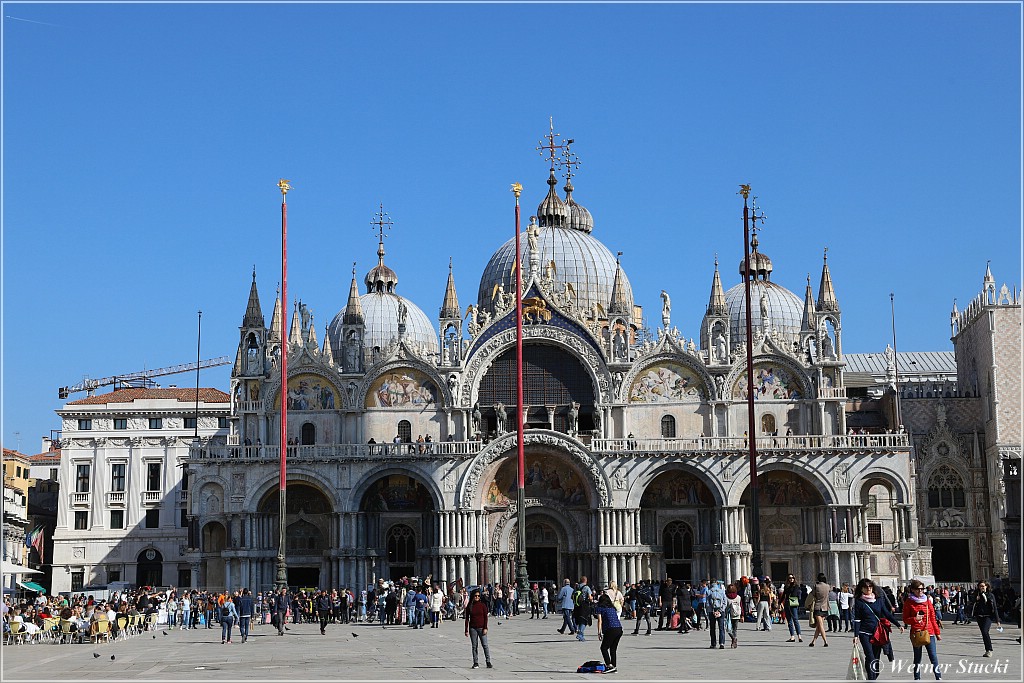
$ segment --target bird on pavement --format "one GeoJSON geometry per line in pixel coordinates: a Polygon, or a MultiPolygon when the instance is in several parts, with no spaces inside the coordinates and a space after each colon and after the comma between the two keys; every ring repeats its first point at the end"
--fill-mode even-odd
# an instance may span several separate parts
{"type": "Polygon", "coordinates": [[[359,637],[359,634],[358,634],[354,632],[353,631],[352,636],[355,638],[359,637]]]}
{"type": "Polygon", "coordinates": [[[99,658],[101,655],[98,653],[94,652],[93,654],[94,658],[99,658]]]}

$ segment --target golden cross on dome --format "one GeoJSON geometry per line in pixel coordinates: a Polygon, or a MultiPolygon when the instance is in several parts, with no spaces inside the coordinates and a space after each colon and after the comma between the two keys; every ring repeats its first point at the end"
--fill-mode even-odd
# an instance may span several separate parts
{"type": "Polygon", "coordinates": [[[766,214],[761,210],[759,214],[759,207],[757,203],[758,196],[753,196],[750,216],[753,235],[756,237],[757,230],[759,229],[757,225],[759,221],[763,223],[766,219],[766,214]]]}
{"type": "Polygon", "coordinates": [[[538,145],[535,149],[539,151],[541,156],[546,158],[551,163],[551,170],[554,170],[555,166],[559,161],[557,151],[565,148],[564,144],[556,144],[556,138],[561,138],[560,134],[554,132],[553,123],[553,117],[549,117],[549,133],[543,137],[547,139],[547,144],[543,140],[539,141],[538,145]]]}
{"type": "Polygon", "coordinates": [[[388,213],[383,211],[383,204],[381,203],[377,214],[375,220],[371,221],[371,225],[376,227],[373,229],[378,232],[380,245],[381,243],[382,246],[386,231],[392,227],[393,223],[390,218],[388,213]]]}

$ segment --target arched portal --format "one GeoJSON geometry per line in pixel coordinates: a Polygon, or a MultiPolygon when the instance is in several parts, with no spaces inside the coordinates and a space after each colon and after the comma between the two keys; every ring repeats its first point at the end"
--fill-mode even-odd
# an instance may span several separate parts
{"type": "MultiPolygon", "coordinates": [[[[595,392],[588,372],[578,358],[562,348],[545,344],[526,344],[523,348],[523,373],[524,405],[528,406],[526,421],[528,428],[550,428],[563,432],[569,431],[569,409],[573,401],[580,404],[577,428],[582,434],[594,429],[593,415],[595,400],[595,392]],[[548,407],[554,411],[549,417],[548,407]]],[[[510,348],[497,356],[479,384],[478,400],[484,420],[483,429],[490,433],[498,432],[499,423],[495,407],[499,404],[507,407],[516,405],[516,359],[515,348],[510,348]]],[[[506,418],[503,422],[506,431],[512,422],[506,418]]]]}
{"type": "Polygon", "coordinates": [[[416,477],[403,473],[383,475],[368,487],[361,500],[359,508],[365,515],[367,549],[374,552],[378,560],[379,575],[394,580],[415,576],[426,576],[430,571],[429,549],[437,544],[435,539],[436,515],[434,502],[429,489],[416,477]]]}
{"type": "Polygon", "coordinates": [[[679,469],[669,469],[656,476],[645,489],[640,502],[640,524],[641,542],[660,549],[663,569],[655,571],[656,575],[666,574],[677,581],[691,580],[704,576],[711,567],[711,548],[715,541],[712,528],[715,497],[704,481],[693,473],[679,469]]]}
{"type": "Polygon", "coordinates": [[[227,535],[225,526],[221,522],[212,521],[202,526],[201,539],[201,551],[204,559],[205,569],[205,577],[203,577],[203,585],[212,589],[224,586],[225,574],[222,552],[226,547],[227,535]]]}
{"type": "MultiPolygon", "coordinates": [[[[320,571],[323,552],[330,547],[332,503],[320,489],[306,482],[289,482],[285,498],[286,558],[288,569],[288,585],[301,588],[318,588],[321,583],[320,571]]],[[[276,518],[279,512],[278,490],[275,488],[264,495],[258,506],[259,512],[276,518]]]]}
{"type": "MultiPolygon", "coordinates": [[[[770,577],[786,577],[790,572],[800,577],[810,577],[823,570],[833,574],[829,567],[819,565],[814,552],[826,541],[828,525],[824,498],[816,486],[800,474],[784,470],[773,470],[757,475],[760,522],[764,567],[770,577]]],[[[748,518],[750,513],[750,490],[749,484],[740,497],[740,504],[746,507],[748,518]]],[[[748,521],[746,529],[752,528],[748,521]]]]}
{"type": "Polygon", "coordinates": [[[152,587],[165,585],[163,581],[163,558],[161,553],[154,548],[150,548],[141,552],[137,558],[137,574],[136,583],[140,586],[147,586],[152,587]]]}

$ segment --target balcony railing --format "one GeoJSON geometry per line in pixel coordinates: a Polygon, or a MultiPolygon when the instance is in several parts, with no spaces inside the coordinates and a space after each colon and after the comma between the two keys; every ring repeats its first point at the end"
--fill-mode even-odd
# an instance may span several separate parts
{"type": "Polygon", "coordinates": [[[258,412],[262,406],[262,401],[241,401],[235,404],[237,412],[258,412]]]}
{"type": "Polygon", "coordinates": [[[161,499],[162,495],[160,491],[142,491],[142,504],[152,504],[159,503],[161,499]]]}
{"type": "MultiPolygon", "coordinates": [[[[892,450],[909,448],[909,436],[905,434],[881,434],[877,435],[811,435],[756,437],[755,444],[758,451],[843,449],[850,450],[892,450]]],[[[715,451],[746,451],[749,447],[746,437],[688,437],[684,438],[663,438],[647,439],[635,438],[595,439],[591,446],[592,450],[600,452],[692,452],[715,451]]]]}
{"type": "Polygon", "coordinates": [[[188,490],[182,490],[178,489],[177,503],[181,505],[187,504],[188,500],[188,490]]]}
{"type": "MultiPolygon", "coordinates": [[[[472,457],[484,448],[481,441],[456,442],[363,444],[345,444],[287,447],[289,461],[311,461],[343,458],[368,459],[399,456],[438,457],[472,457]]],[[[909,438],[908,434],[879,434],[875,435],[813,435],[758,437],[755,444],[758,451],[829,450],[880,451],[909,449],[909,438]]],[[[731,452],[748,450],[748,443],[745,437],[687,437],[683,438],[623,438],[586,440],[590,449],[596,452],[623,454],[633,452],[648,453],[704,452],[708,451],[731,452]]],[[[190,448],[190,457],[199,460],[216,460],[279,461],[279,446],[255,446],[217,445],[190,448]]]]}
{"type": "Polygon", "coordinates": [[[842,399],[846,398],[846,387],[820,387],[818,390],[818,397],[822,399],[842,399]]]}
{"type": "Polygon", "coordinates": [[[73,492],[70,494],[71,500],[71,505],[75,507],[88,507],[90,504],[90,492],[73,492]]]}
{"type": "Polygon", "coordinates": [[[126,495],[125,491],[111,491],[106,494],[107,506],[115,506],[122,507],[125,505],[126,495]]]}

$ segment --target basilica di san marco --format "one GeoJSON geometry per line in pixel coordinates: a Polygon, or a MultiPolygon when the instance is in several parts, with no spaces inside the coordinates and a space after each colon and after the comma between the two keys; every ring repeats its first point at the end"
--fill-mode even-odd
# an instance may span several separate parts
{"type": "MultiPolygon", "coordinates": [[[[527,563],[531,581],[586,575],[600,584],[669,576],[678,580],[751,575],[748,437],[757,439],[760,518],[765,570],[771,577],[827,575],[837,585],[867,576],[889,584],[931,572],[931,548],[919,548],[909,438],[900,429],[848,430],[841,305],[842,282],[833,283],[825,254],[816,292],[809,281],[800,295],[778,283],[804,280],[776,271],[754,236],[751,258],[754,387],[747,386],[743,254],[730,267],[708,264],[707,304],[698,340],[681,337],[665,291],[657,329],[648,333],[621,261],[599,240],[600,222],[574,198],[571,171],[560,179],[552,162],[546,193],[521,235],[527,563]],[[757,433],[748,436],[747,392],[754,391],[757,433]]],[[[296,586],[363,586],[380,578],[427,576],[472,584],[514,580],[517,549],[515,238],[497,246],[468,305],[460,302],[451,266],[446,287],[437,282],[438,314],[433,320],[402,291],[430,292],[431,282],[407,286],[386,262],[383,235],[389,221],[381,208],[377,264],[359,281],[354,269],[348,296],[319,341],[311,309],[299,305],[285,326],[279,298],[266,325],[254,274],[231,379],[230,433],[197,443],[190,455],[189,538],[185,557],[198,571],[198,586],[270,588],[277,572],[280,401],[287,400],[287,583],[296,586]],[[280,356],[287,345],[288,387],[281,387],[280,356]]]]}

